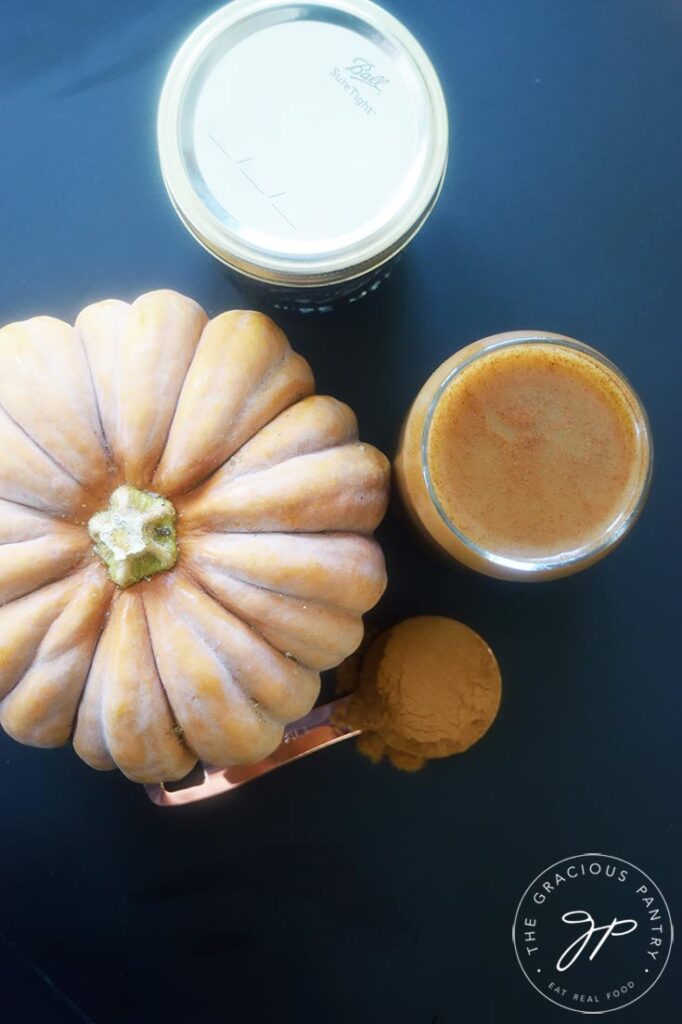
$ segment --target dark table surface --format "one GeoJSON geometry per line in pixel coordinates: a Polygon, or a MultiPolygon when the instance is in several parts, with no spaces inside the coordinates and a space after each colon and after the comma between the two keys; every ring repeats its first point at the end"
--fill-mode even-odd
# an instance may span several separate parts
{"type": "MultiPolygon", "coordinates": [[[[534,992],[517,967],[510,937],[514,909],[525,887],[547,864],[583,851],[599,850],[637,863],[661,885],[674,916],[680,905],[680,504],[680,275],[682,268],[682,6],[675,0],[391,0],[390,7],[418,34],[442,76],[453,124],[450,167],[442,199],[392,281],[373,298],[327,318],[279,318],[316,373],[319,387],[349,402],[359,414],[363,437],[391,453],[405,408],[428,372],[459,345],[498,331],[531,327],[571,334],[600,348],[630,376],[650,410],[658,463],[648,507],[633,534],[613,556],[580,576],[544,585],[508,584],[458,573],[424,550],[392,509],[379,534],[387,555],[391,586],[370,620],[378,627],[421,612],[459,617],[485,635],[499,656],[505,684],[502,712],[487,739],[464,756],[432,764],[413,777],[365,762],[348,743],[217,801],[177,810],[158,809],[124,777],[90,771],[70,750],[31,751],[0,735],[0,1020],[5,1024],[92,1021],[98,1024],[260,1022],[387,1024],[449,1024],[463,1020],[533,1024],[572,1019],[534,992]]],[[[171,56],[188,31],[216,5],[204,0],[5,0],[0,38],[0,134],[2,145],[0,317],[4,322],[44,312],[71,320],[87,302],[167,286],[194,296],[212,314],[245,303],[236,288],[181,227],[164,193],[157,166],[154,125],[158,93],[171,56]]],[[[676,953],[657,987],[617,1019],[666,1024],[680,1019],[676,953]]]]}

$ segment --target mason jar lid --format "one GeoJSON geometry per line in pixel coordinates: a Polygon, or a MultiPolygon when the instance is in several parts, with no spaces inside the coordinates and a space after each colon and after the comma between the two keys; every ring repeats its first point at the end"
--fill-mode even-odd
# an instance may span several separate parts
{"type": "Polygon", "coordinates": [[[370,0],[234,0],[199,25],[178,52],[163,87],[158,116],[158,139],[163,178],[177,212],[194,237],[220,260],[250,277],[269,282],[306,286],[352,279],[384,263],[404,247],[424,222],[440,191],[447,161],[448,127],[446,106],[440,82],[423,48],[399,21],[370,0]]]}

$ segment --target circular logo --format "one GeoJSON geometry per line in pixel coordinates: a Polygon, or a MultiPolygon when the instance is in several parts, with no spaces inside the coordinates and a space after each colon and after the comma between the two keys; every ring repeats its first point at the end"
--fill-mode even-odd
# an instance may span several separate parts
{"type": "Polygon", "coordinates": [[[667,964],[673,942],[673,925],[665,898],[653,880],[634,865],[620,858],[597,853],[587,853],[564,859],[552,865],[535,878],[523,895],[516,911],[512,933],[517,959],[526,977],[538,992],[556,1005],[581,1013],[594,1014],[620,1009],[636,1001],[652,988],[667,964]]]}

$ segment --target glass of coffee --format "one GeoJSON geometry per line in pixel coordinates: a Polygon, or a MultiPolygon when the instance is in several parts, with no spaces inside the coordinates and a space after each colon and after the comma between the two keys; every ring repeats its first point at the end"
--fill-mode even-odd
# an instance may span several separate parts
{"type": "Polygon", "coordinates": [[[501,579],[546,580],[572,574],[596,562],[612,549],[634,525],[645,502],[652,474],[653,448],[647,416],[640,399],[622,373],[604,355],[574,339],[541,331],[493,335],[461,349],[437,368],[419,392],[404,423],[395,464],[396,474],[405,505],[418,527],[442,552],[469,568],[501,579]]]}

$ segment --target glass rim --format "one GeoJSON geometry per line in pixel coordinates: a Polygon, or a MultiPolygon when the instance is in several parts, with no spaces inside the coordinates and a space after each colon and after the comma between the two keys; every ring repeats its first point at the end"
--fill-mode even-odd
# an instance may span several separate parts
{"type": "Polygon", "coordinates": [[[618,367],[599,351],[582,342],[567,336],[536,331],[492,335],[481,340],[482,347],[469,355],[449,372],[440,384],[430,401],[423,424],[420,449],[421,468],[428,495],[442,522],[464,547],[483,560],[501,568],[530,575],[564,569],[576,570],[582,563],[593,561],[616,545],[636,522],[646,501],[652,477],[654,458],[653,440],[646,410],[638,394],[628,379],[618,367]],[[428,444],[432,422],[440,400],[454,379],[472,364],[500,349],[524,345],[545,344],[574,351],[590,358],[613,376],[631,410],[642,457],[646,459],[646,470],[637,484],[628,503],[599,535],[598,541],[556,555],[524,558],[506,556],[479,545],[456,526],[445,510],[437,494],[431,476],[428,458],[428,444]]]}

